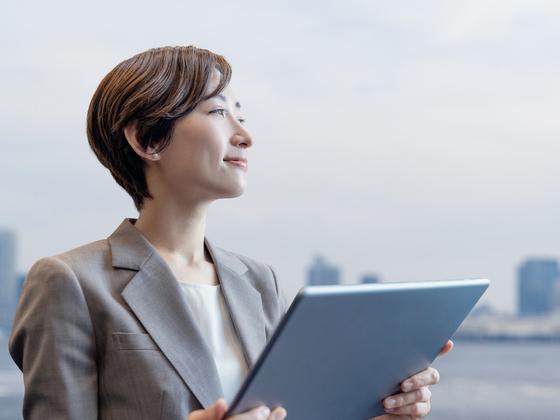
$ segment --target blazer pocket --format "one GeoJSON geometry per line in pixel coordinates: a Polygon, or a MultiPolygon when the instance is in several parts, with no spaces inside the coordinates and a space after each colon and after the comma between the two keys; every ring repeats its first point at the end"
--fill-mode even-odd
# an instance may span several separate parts
{"type": "Polygon", "coordinates": [[[117,348],[121,350],[159,350],[158,346],[153,340],[149,334],[145,333],[112,332],[113,341],[117,348]]]}

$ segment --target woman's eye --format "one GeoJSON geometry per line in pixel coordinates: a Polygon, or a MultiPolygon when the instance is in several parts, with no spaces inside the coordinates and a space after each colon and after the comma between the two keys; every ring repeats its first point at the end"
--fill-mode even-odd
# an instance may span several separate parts
{"type": "Polygon", "coordinates": [[[210,113],[217,113],[221,115],[223,117],[227,111],[224,109],[217,109],[210,111],[210,113]]]}
{"type": "MultiPolygon", "coordinates": [[[[229,112],[225,109],[221,108],[210,111],[209,113],[214,114],[220,114],[223,118],[225,115],[225,113],[229,112]]],[[[238,120],[241,124],[245,123],[246,120],[243,118],[238,118],[238,120]]]]}

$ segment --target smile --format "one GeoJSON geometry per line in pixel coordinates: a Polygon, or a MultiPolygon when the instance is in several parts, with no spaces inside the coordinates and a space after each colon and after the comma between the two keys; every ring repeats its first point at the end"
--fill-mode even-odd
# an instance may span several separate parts
{"type": "Polygon", "coordinates": [[[243,168],[247,168],[247,163],[246,161],[238,160],[226,160],[226,162],[243,168]]]}

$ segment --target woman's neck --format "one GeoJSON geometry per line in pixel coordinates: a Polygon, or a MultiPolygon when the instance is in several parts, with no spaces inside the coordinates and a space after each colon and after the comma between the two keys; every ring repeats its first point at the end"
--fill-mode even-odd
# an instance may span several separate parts
{"type": "Polygon", "coordinates": [[[157,250],[162,256],[176,264],[184,265],[195,268],[212,261],[210,256],[205,249],[204,242],[206,222],[207,205],[193,205],[188,208],[169,205],[159,205],[153,200],[146,200],[137,220],[134,226],[157,250]]]}

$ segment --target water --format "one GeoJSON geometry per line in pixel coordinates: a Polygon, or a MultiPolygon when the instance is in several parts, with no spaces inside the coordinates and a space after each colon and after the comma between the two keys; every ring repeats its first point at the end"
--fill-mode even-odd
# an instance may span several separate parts
{"type": "Polygon", "coordinates": [[[458,342],[452,352],[436,360],[434,366],[441,372],[441,382],[432,388],[432,412],[428,418],[438,420],[450,419],[459,420],[468,419],[487,420],[528,420],[537,419],[560,420],[560,345],[541,343],[474,343],[458,342]]]}
{"type": "MultiPolygon", "coordinates": [[[[434,365],[441,373],[441,383],[432,387],[432,412],[427,418],[434,420],[530,420],[535,419],[560,420],[560,344],[530,343],[479,343],[457,342],[452,352],[436,360],[434,365]]],[[[0,420],[14,420],[21,419],[21,405],[23,390],[22,376],[7,353],[7,339],[0,339],[0,420]]]]}

